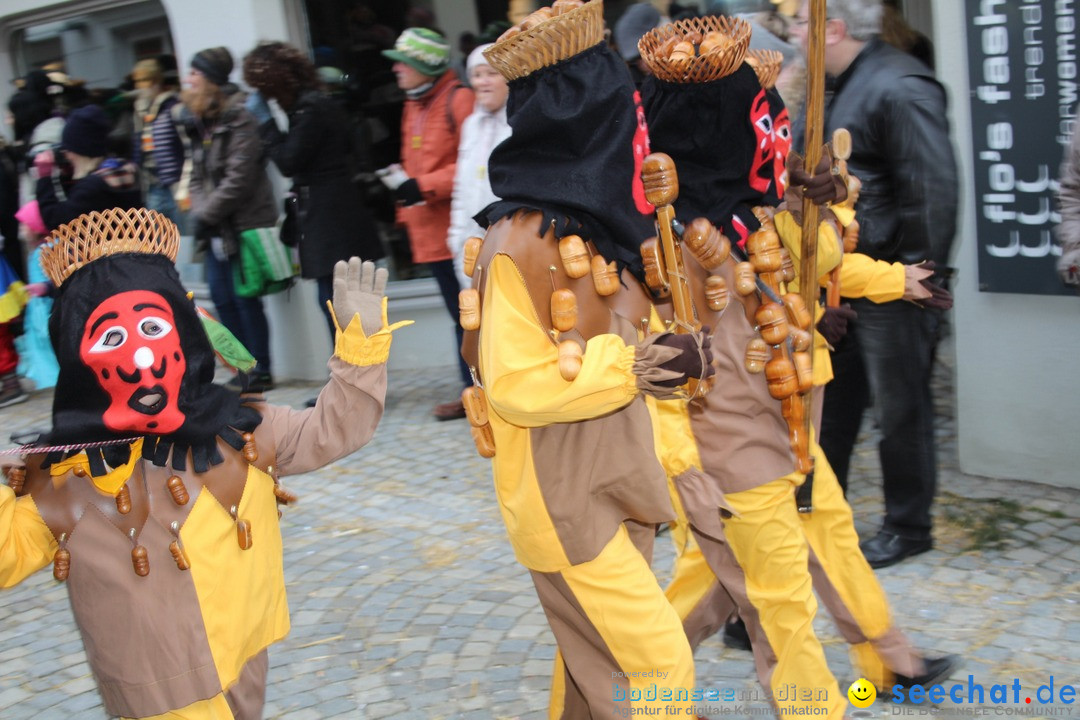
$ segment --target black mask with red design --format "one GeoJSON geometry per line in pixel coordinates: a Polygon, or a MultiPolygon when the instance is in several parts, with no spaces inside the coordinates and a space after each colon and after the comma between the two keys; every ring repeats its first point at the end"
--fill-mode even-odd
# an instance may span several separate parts
{"type": "Polygon", "coordinates": [[[654,150],[666,153],[674,159],[681,189],[675,207],[678,217],[685,221],[705,216],[734,241],[739,242],[760,226],[750,209],[760,205],[777,205],[781,199],[775,180],[775,115],[766,92],[762,88],[753,69],[746,63],[730,75],[708,83],[673,83],[650,77],[643,83],[643,99],[654,150]]]}
{"type": "Polygon", "coordinates": [[[645,200],[640,174],[643,158],[650,152],[648,131],[640,98],[625,63],[603,43],[509,83],[507,118],[513,134],[494,149],[488,165],[493,193],[502,199],[477,214],[477,222],[486,226],[525,207],[545,213],[538,230],[542,235],[554,221],[556,238],[572,232],[593,241],[601,255],[643,278],[640,242],[655,234],[652,205],[645,200]]]}
{"type": "MultiPolygon", "coordinates": [[[[162,255],[131,253],[102,257],[75,271],[61,286],[48,326],[60,369],[53,404],[53,427],[48,444],[85,443],[144,436],[143,454],[159,465],[165,465],[173,444],[183,451],[173,454],[172,465],[181,470],[190,447],[197,472],[217,462],[216,437],[223,432],[233,440],[229,425],[237,427],[242,411],[238,395],[214,383],[214,351],[171,261],[162,255]]],[[[250,425],[250,417],[240,423],[250,425]]]]}

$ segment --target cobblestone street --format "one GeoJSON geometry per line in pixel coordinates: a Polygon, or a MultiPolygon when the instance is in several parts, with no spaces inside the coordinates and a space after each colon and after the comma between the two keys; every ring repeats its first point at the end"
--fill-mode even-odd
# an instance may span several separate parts
{"type": "MultiPolygon", "coordinates": [[[[315,473],[285,480],[301,501],[284,514],[285,567],[293,629],[287,640],[271,649],[267,718],[544,719],[554,645],[526,571],[514,561],[495,502],[488,462],[476,455],[465,420],[439,423],[429,417],[430,406],[451,399],[455,391],[449,367],[444,373],[392,372],[386,415],[372,443],[355,455],[315,473]]],[[[954,681],[1011,685],[1015,677],[1034,700],[1038,685],[1080,684],[1080,492],[1029,483],[964,476],[957,470],[948,368],[940,368],[940,480],[935,550],[879,572],[900,625],[919,647],[933,653],[954,652],[965,656],[954,681]]],[[[46,570],[4,595],[0,607],[0,719],[99,720],[105,716],[68,607],[65,588],[46,570]]],[[[760,699],[750,657],[711,638],[697,652],[697,685],[729,689],[760,699]]],[[[852,501],[862,536],[876,531],[881,505],[873,428],[865,427],[852,468],[852,501]]],[[[48,427],[51,393],[38,393],[28,403],[1,410],[3,437],[22,427],[48,427]]],[[[842,689],[854,680],[845,645],[829,619],[818,615],[817,626],[842,689]]],[[[298,407],[317,390],[311,385],[290,385],[270,392],[269,400],[298,407]]],[[[663,583],[673,560],[669,538],[658,537],[655,568],[663,583]]],[[[878,700],[873,715],[894,716],[898,707],[878,700]]],[[[1021,696],[1017,714],[1039,713],[1049,708],[1025,705],[1021,696]]],[[[768,707],[759,699],[740,704],[747,711],[768,707]]]]}

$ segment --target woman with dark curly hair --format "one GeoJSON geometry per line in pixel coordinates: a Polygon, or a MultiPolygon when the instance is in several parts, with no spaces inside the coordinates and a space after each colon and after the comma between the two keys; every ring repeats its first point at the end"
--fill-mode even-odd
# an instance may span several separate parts
{"type": "Polygon", "coordinates": [[[293,190],[299,198],[300,241],[299,246],[302,277],[317,280],[320,307],[326,315],[332,338],[335,330],[325,303],[332,295],[332,273],[335,262],[355,256],[376,261],[384,256],[375,225],[365,207],[358,187],[352,182],[350,157],[354,150],[349,120],[343,108],[323,91],[314,66],[303,52],[288,44],[274,41],[261,43],[245,56],[243,63],[243,80],[255,90],[249,97],[247,106],[260,122],[259,133],[268,156],[283,174],[294,179],[293,190]],[[286,134],[279,129],[270,112],[266,100],[275,100],[288,115],[289,128],[286,134]]]}

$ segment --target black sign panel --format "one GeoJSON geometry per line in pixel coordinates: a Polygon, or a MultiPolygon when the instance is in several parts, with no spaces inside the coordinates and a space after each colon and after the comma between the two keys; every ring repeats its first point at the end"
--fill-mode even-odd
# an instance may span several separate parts
{"type": "Polygon", "coordinates": [[[1035,294],[1074,294],[1061,283],[1054,266],[1062,251],[1053,238],[1053,227],[1060,221],[1055,198],[1060,164],[1075,124],[1078,88],[1077,36],[1078,0],[966,0],[977,221],[979,289],[984,291],[1035,294]]]}

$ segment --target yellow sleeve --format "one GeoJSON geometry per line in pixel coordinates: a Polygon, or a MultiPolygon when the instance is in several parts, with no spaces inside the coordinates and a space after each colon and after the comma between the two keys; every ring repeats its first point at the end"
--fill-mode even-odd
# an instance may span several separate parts
{"type": "Polygon", "coordinates": [[[388,298],[384,296],[382,300],[382,328],[369,337],[365,335],[358,312],[353,316],[344,331],[340,326],[330,301],[327,302],[336,330],[334,355],[352,365],[365,366],[383,363],[388,359],[393,330],[413,324],[413,321],[402,321],[388,326],[387,313],[388,298]]]}
{"type": "MultiPolygon", "coordinates": [[[[834,224],[828,221],[821,221],[819,225],[816,259],[818,278],[822,278],[840,263],[842,255],[842,243],[834,224]]],[[[785,210],[777,213],[774,217],[774,223],[781,241],[790,254],[797,273],[800,267],[802,230],[789,212],[785,210]]],[[[794,281],[788,284],[788,292],[798,292],[800,278],[796,277],[794,281]]]]}
{"type": "Polygon", "coordinates": [[[507,422],[524,428],[591,419],[607,414],[627,405],[638,393],[632,369],[636,349],[614,334],[597,335],[587,342],[580,372],[573,381],[564,380],[559,372],[557,346],[541,325],[523,279],[509,256],[497,254],[488,266],[480,332],[480,366],[488,402],[493,410],[507,422]]]}
{"type": "Polygon", "coordinates": [[[6,588],[14,586],[38,570],[49,565],[58,546],[51,532],[42,519],[32,498],[28,495],[17,499],[11,488],[0,484],[0,587],[6,588]]]}
{"type": "Polygon", "coordinates": [[[864,254],[856,252],[845,255],[841,266],[840,277],[841,296],[851,298],[865,298],[877,303],[899,300],[903,297],[905,286],[905,273],[903,263],[898,262],[892,263],[873,259],[864,254]]]}

